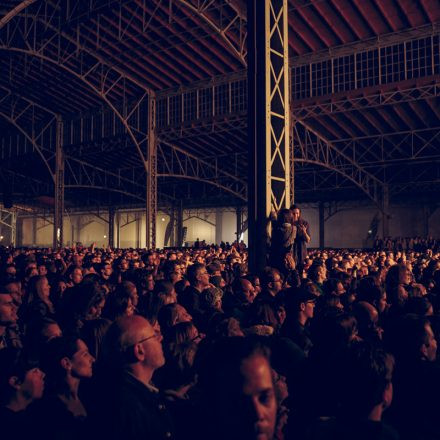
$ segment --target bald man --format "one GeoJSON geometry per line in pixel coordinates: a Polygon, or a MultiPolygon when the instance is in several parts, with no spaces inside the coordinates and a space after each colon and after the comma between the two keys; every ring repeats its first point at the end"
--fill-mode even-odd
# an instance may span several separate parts
{"type": "Polygon", "coordinates": [[[105,350],[107,357],[108,366],[116,370],[111,378],[107,380],[108,391],[104,392],[102,406],[98,423],[100,429],[104,428],[105,434],[102,438],[119,439],[168,439],[174,437],[174,430],[171,418],[159,390],[152,385],[151,381],[154,371],[164,365],[165,361],[162,349],[162,336],[154,330],[147,320],[140,316],[134,315],[115,321],[110,327],[105,339],[105,350]]]}

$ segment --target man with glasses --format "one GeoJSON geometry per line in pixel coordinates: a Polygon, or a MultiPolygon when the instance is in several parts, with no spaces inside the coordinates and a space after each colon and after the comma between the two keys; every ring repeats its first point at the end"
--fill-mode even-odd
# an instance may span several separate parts
{"type": "Polygon", "coordinates": [[[101,438],[120,439],[144,439],[174,438],[174,432],[172,420],[161,394],[151,383],[153,373],[165,363],[162,347],[162,335],[154,330],[150,323],[144,317],[133,315],[115,321],[109,329],[105,342],[107,357],[108,367],[115,369],[112,379],[112,391],[103,393],[104,400],[100,410],[101,415],[97,424],[101,430],[104,426],[108,432],[101,438]]]}
{"type": "Polygon", "coordinates": [[[206,266],[200,263],[196,263],[188,267],[187,272],[187,278],[191,286],[186,287],[182,294],[178,296],[178,301],[193,317],[196,323],[200,323],[200,318],[202,314],[200,307],[200,293],[206,288],[211,286],[208,272],[206,266]]]}

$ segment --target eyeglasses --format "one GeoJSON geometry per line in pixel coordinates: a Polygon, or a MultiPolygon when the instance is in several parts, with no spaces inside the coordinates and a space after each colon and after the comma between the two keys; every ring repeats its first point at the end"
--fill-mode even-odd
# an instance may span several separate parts
{"type": "Polygon", "coordinates": [[[126,350],[131,347],[133,347],[138,344],[142,343],[148,340],[155,338],[159,340],[161,338],[161,334],[160,333],[156,333],[154,334],[149,336],[143,339],[142,339],[135,343],[130,345],[126,346],[125,350],[126,350]]]}

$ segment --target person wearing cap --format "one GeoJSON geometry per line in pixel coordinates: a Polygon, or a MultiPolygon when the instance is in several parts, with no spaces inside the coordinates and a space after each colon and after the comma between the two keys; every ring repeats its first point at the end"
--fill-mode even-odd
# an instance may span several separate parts
{"type": "Polygon", "coordinates": [[[286,305],[287,317],[282,327],[281,332],[282,335],[289,338],[295,343],[307,354],[312,345],[311,337],[308,327],[309,321],[313,318],[315,305],[317,297],[305,289],[297,289],[291,288],[286,290],[286,305]]]}

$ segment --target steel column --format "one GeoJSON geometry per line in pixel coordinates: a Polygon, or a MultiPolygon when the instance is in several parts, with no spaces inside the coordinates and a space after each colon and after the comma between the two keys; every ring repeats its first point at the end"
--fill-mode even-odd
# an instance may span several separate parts
{"type": "Polygon", "coordinates": [[[147,249],[155,249],[156,245],[156,228],[157,206],[157,148],[156,125],[156,97],[150,94],[148,100],[149,104],[148,119],[148,128],[147,159],[146,167],[147,171],[146,194],[146,245],[147,249]]]}
{"type": "Polygon", "coordinates": [[[241,205],[236,208],[236,239],[238,244],[240,242],[240,238],[242,231],[242,220],[243,214],[241,205]]]}
{"type": "Polygon", "coordinates": [[[176,221],[176,209],[174,205],[171,207],[170,214],[170,223],[171,227],[170,232],[170,246],[175,248],[176,244],[176,229],[175,225],[176,221]]]}
{"type": "Polygon", "coordinates": [[[250,268],[254,271],[262,269],[266,263],[269,217],[272,210],[276,212],[290,204],[289,113],[288,30],[287,24],[288,0],[248,0],[248,55],[249,65],[248,70],[249,104],[248,108],[249,152],[249,248],[250,268]]]}
{"type": "Polygon", "coordinates": [[[389,235],[389,221],[390,217],[389,212],[389,186],[386,184],[383,185],[382,200],[382,234],[383,238],[388,237],[389,235]]]}
{"type": "Polygon", "coordinates": [[[222,223],[223,213],[221,209],[222,208],[216,208],[215,215],[215,243],[219,245],[222,240],[222,223]]]}
{"type": "Polygon", "coordinates": [[[183,238],[184,240],[183,233],[183,207],[181,203],[180,206],[177,207],[176,230],[177,241],[176,246],[178,247],[182,247],[183,245],[183,238]]]}
{"type": "Polygon", "coordinates": [[[325,245],[325,224],[324,207],[324,203],[320,201],[318,206],[319,212],[319,246],[321,250],[324,249],[325,245]]]}
{"type": "Polygon", "coordinates": [[[113,248],[115,243],[114,236],[115,216],[115,210],[112,206],[109,210],[108,232],[108,244],[110,248],[113,248]]]}
{"type": "Polygon", "coordinates": [[[32,245],[36,247],[37,245],[37,217],[34,216],[32,219],[32,245]]]}
{"type": "Polygon", "coordinates": [[[117,211],[115,216],[116,218],[116,235],[116,248],[119,248],[120,246],[120,213],[121,212],[117,211]]]}
{"type": "Polygon", "coordinates": [[[55,166],[55,198],[54,217],[53,240],[53,248],[56,249],[63,247],[63,223],[64,201],[64,156],[62,143],[63,137],[63,124],[60,116],[56,116],[56,143],[55,166]]]}
{"type": "Polygon", "coordinates": [[[17,242],[17,213],[16,211],[12,211],[11,214],[11,238],[10,238],[12,247],[15,247],[17,242]]]}

